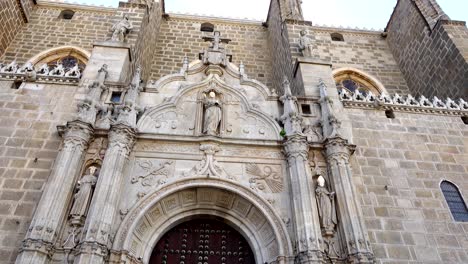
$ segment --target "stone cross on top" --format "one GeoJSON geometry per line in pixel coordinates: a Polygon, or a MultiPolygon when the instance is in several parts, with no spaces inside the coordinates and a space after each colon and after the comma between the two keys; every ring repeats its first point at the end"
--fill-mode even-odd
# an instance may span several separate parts
{"type": "Polygon", "coordinates": [[[218,51],[224,48],[219,45],[222,43],[228,44],[231,40],[232,39],[221,38],[221,35],[219,31],[215,31],[213,37],[205,37],[207,36],[202,37],[204,41],[210,41],[212,42],[210,48],[212,48],[213,51],[218,51]]]}

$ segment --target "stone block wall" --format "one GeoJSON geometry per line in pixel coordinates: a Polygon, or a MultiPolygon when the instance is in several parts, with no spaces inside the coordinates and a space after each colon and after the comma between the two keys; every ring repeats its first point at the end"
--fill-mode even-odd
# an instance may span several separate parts
{"type": "Polygon", "coordinates": [[[154,52],[153,64],[150,79],[155,80],[167,75],[179,72],[185,55],[192,61],[197,60],[199,53],[209,46],[209,42],[204,42],[201,36],[213,36],[212,32],[201,32],[200,27],[202,23],[207,22],[214,24],[215,30],[220,31],[222,38],[228,38],[232,40],[228,45],[223,44],[232,53],[232,62],[238,66],[242,62],[244,63],[246,72],[250,78],[256,79],[270,87],[273,83],[271,71],[271,64],[270,53],[268,41],[268,32],[261,22],[253,21],[244,21],[206,17],[199,17],[179,15],[169,15],[169,18],[164,18],[161,24],[161,29],[156,43],[152,45],[154,52]]]}
{"type": "MultiPolygon", "coordinates": [[[[283,90],[282,83],[284,79],[284,76],[288,77],[291,82],[293,75],[292,71],[293,69],[293,62],[291,59],[288,40],[288,31],[285,22],[282,20],[280,7],[278,1],[271,1],[267,20],[268,30],[268,39],[270,46],[272,60],[273,64],[272,68],[273,86],[278,92],[278,94],[282,94],[283,90]]],[[[292,85],[291,89],[293,94],[297,94],[298,87],[292,85]]]]}
{"type": "Polygon", "coordinates": [[[352,166],[354,175],[353,180],[360,198],[367,228],[374,252],[379,263],[400,263],[404,262],[433,263],[468,263],[468,223],[454,221],[440,188],[441,180],[449,180],[458,186],[466,202],[468,202],[468,157],[467,153],[468,141],[468,126],[463,123],[460,117],[397,112],[395,120],[386,117],[384,111],[354,109],[346,108],[353,125],[353,139],[357,148],[352,166]]]}
{"type": "Polygon", "coordinates": [[[162,6],[160,2],[155,2],[151,6],[141,5],[140,13],[140,17],[141,25],[138,31],[138,41],[135,42],[135,65],[141,65],[143,73],[142,74],[142,78],[146,81],[151,73],[151,67],[153,63],[154,48],[154,44],[159,34],[160,27],[162,19],[162,6]]]}
{"type": "Polygon", "coordinates": [[[0,57],[4,53],[6,49],[14,38],[18,32],[25,23],[22,13],[22,9],[17,0],[6,0],[4,1],[0,1],[0,57]]]}
{"type": "Polygon", "coordinates": [[[87,50],[91,51],[93,42],[105,39],[110,34],[109,30],[114,20],[115,13],[115,9],[108,9],[107,11],[77,10],[71,20],[66,20],[58,18],[62,10],[67,9],[73,9],[73,7],[51,7],[38,5],[31,15],[28,25],[18,32],[16,36],[0,59],[0,61],[8,63],[14,59],[19,63],[23,63],[39,53],[51,48],[62,46],[77,46],[87,50]]]}
{"type": "Polygon", "coordinates": [[[437,24],[433,26],[425,19],[426,12],[419,7],[424,3],[417,4],[409,0],[400,0],[397,5],[386,29],[388,33],[387,41],[397,61],[413,95],[424,95],[428,97],[437,96],[443,98],[447,97],[468,99],[468,79],[467,42],[468,30],[463,22],[459,22],[439,19],[437,24]]]}
{"type": "Polygon", "coordinates": [[[52,167],[61,143],[61,139],[58,135],[56,125],[62,125],[73,116],[76,111],[74,98],[77,87],[73,86],[29,83],[29,89],[11,89],[12,81],[0,81],[0,215],[0,264],[14,263],[19,248],[28,228],[34,211],[52,167]]]}
{"type": "Polygon", "coordinates": [[[389,47],[386,40],[382,36],[381,32],[375,31],[353,30],[349,30],[310,26],[305,24],[291,23],[287,25],[292,58],[296,58],[302,55],[298,47],[300,31],[304,29],[308,30],[310,36],[315,42],[315,47],[318,52],[320,60],[330,62],[333,69],[345,67],[350,67],[355,68],[373,76],[381,82],[390,94],[396,93],[407,94],[409,93],[405,78],[401,71],[397,62],[393,56],[392,51],[389,47]],[[344,41],[332,41],[331,36],[332,33],[338,33],[343,35],[344,41]]]}

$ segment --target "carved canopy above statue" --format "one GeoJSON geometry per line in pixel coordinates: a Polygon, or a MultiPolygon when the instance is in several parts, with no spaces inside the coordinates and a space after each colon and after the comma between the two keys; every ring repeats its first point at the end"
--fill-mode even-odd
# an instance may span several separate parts
{"type": "Polygon", "coordinates": [[[164,77],[154,84],[147,87],[148,94],[143,93],[142,96],[146,109],[137,125],[140,133],[160,134],[190,136],[213,136],[225,138],[275,140],[280,140],[280,127],[272,116],[277,116],[278,110],[278,98],[267,87],[257,81],[248,79],[243,70],[243,64],[238,68],[231,63],[224,67],[217,65],[207,65],[198,60],[189,65],[185,59],[184,66],[180,73],[164,77]]]}

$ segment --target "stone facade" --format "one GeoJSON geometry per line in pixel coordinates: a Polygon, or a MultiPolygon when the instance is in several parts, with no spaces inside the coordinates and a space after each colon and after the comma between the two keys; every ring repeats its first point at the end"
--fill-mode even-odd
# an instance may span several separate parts
{"type": "Polygon", "coordinates": [[[31,2],[9,1],[0,20],[21,22],[21,27],[1,28],[0,73],[0,264],[47,263],[151,263],[153,248],[171,228],[190,219],[220,219],[245,237],[254,255],[255,263],[466,263],[468,259],[468,224],[453,217],[441,187],[441,181],[447,181],[458,187],[461,199],[467,202],[468,147],[468,112],[466,76],[466,26],[449,20],[433,0],[413,1],[400,0],[385,32],[318,27],[303,19],[299,0],[272,0],[266,22],[186,15],[165,14],[163,1],[138,1],[120,2],[117,9],[45,1],[31,2]],[[418,68],[414,63],[442,58],[438,48],[443,44],[448,55],[430,68],[418,68]],[[436,72],[452,83],[446,85],[427,75],[436,72]],[[63,10],[75,11],[71,19],[59,18],[63,10]],[[418,49],[408,53],[408,43],[419,43],[418,49]],[[422,50],[429,55],[416,60],[422,50]],[[410,27],[414,35],[405,35],[410,27]],[[444,63],[455,67],[449,71],[444,63]]]}

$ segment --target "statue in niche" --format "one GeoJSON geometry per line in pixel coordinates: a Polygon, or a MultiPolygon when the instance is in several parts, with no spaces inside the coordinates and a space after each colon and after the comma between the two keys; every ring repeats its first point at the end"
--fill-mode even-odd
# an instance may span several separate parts
{"type": "Polygon", "coordinates": [[[317,180],[316,196],[318,205],[319,217],[320,217],[321,225],[324,231],[324,235],[333,236],[336,224],[337,224],[336,210],[334,200],[335,192],[329,192],[325,186],[325,179],[320,175],[317,180]]]}
{"type": "Polygon", "coordinates": [[[111,29],[112,33],[111,41],[113,41],[124,42],[126,37],[129,33],[132,28],[133,30],[133,27],[129,20],[129,18],[127,14],[125,14],[121,20],[115,24],[113,25],[111,29]]]}
{"type": "Polygon", "coordinates": [[[306,30],[301,30],[300,33],[299,45],[299,49],[301,50],[303,56],[306,57],[312,57],[317,55],[316,51],[313,46],[313,41],[308,35],[308,31],[306,30]]]}
{"type": "Polygon", "coordinates": [[[222,112],[220,103],[215,92],[211,90],[208,95],[204,94],[205,98],[204,102],[204,116],[203,129],[203,133],[207,135],[218,135],[218,132],[222,116],[222,112]]]}
{"type": "Polygon", "coordinates": [[[90,166],[87,174],[82,177],[78,182],[77,189],[78,190],[74,196],[74,203],[70,212],[70,215],[72,224],[81,225],[87,214],[87,212],[93,193],[94,187],[97,182],[97,176],[95,175],[98,168],[95,166],[90,166]]]}

